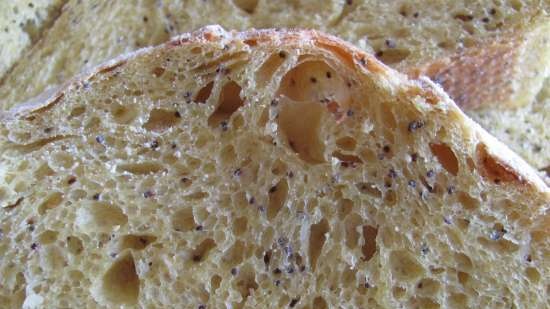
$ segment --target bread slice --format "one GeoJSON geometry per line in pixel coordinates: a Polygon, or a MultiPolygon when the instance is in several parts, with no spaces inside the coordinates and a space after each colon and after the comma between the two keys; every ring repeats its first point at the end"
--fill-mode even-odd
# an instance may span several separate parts
{"type": "Polygon", "coordinates": [[[513,32],[523,29],[532,29],[533,18],[541,14],[546,15],[550,8],[549,2],[544,0],[524,1],[477,1],[473,3],[461,1],[378,1],[366,0],[344,1],[337,0],[275,1],[242,0],[236,1],[171,1],[141,0],[134,3],[126,1],[89,1],[69,0],[61,17],[35,48],[20,56],[22,60],[13,70],[9,77],[0,87],[0,106],[5,109],[38,95],[49,87],[60,84],[81,71],[82,67],[92,67],[117,55],[149,45],[164,42],[172,35],[191,31],[208,24],[218,24],[230,29],[244,30],[250,28],[309,28],[328,32],[341,37],[374,54],[385,63],[400,70],[422,66],[435,60],[451,57],[465,48],[484,46],[507,37],[513,32]]]}
{"type": "Polygon", "coordinates": [[[105,64],[46,100],[19,106],[2,115],[0,147],[1,184],[0,301],[10,307],[72,307],[291,308],[469,308],[543,308],[548,307],[550,191],[526,163],[464,115],[438,86],[426,79],[410,80],[348,43],[315,31],[264,31],[229,32],[214,26],[179,37],[159,47],[145,49],[105,64]]]}
{"type": "Polygon", "coordinates": [[[61,8],[67,0],[36,0],[32,1],[4,1],[0,2],[0,42],[2,43],[0,47],[0,81],[13,65],[17,61],[23,56],[25,51],[40,38],[41,34],[54,23],[61,13],[61,8]]]}
{"type": "MultiPolygon", "coordinates": [[[[459,1],[326,1],[312,0],[296,2],[280,1],[206,1],[198,0],[184,1],[167,1],[141,0],[134,3],[126,1],[82,1],[73,0],[68,2],[62,15],[34,48],[21,56],[22,61],[13,68],[12,73],[4,81],[0,81],[0,108],[4,110],[38,95],[44,91],[53,89],[83,69],[87,69],[119,54],[166,41],[170,35],[191,31],[207,24],[216,23],[231,29],[241,29],[269,27],[296,27],[318,29],[337,35],[376,55],[381,60],[392,67],[416,74],[439,64],[446,64],[433,72],[462,67],[465,53],[471,63],[486,63],[494,55],[480,52],[503,44],[510,56],[513,66],[498,61],[498,73],[493,80],[483,72],[493,70],[495,64],[491,62],[469,79],[468,89],[479,95],[462,94],[463,69],[452,70],[453,75],[436,76],[453,98],[466,109],[484,106],[488,109],[498,105],[497,111],[486,117],[485,125],[492,125],[499,122],[501,106],[524,106],[520,114],[528,114],[530,101],[540,87],[546,61],[539,55],[549,50],[543,43],[549,32],[541,31],[548,23],[547,12],[550,8],[548,1],[478,1],[474,3],[459,1]],[[532,66],[541,70],[530,70],[532,66]]],[[[510,147],[522,154],[538,169],[550,165],[550,153],[535,153],[536,142],[525,146],[529,141],[516,142],[523,136],[512,133],[505,136],[510,147]]],[[[546,136],[544,121],[531,126],[536,129],[534,136],[546,136]]],[[[491,133],[500,134],[499,127],[485,126],[491,133]]],[[[466,110],[474,118],[479,112],[466,110]]]]}

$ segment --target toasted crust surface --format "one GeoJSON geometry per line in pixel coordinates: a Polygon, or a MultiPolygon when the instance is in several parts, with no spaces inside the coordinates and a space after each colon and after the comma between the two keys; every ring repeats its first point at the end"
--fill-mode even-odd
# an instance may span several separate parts
{"type": "Polygon", "coordinates": [[[458,105],[467,110],[483,108],[499,108],[510,109],[526,106],[535,100],[543,85],[544,81],[550,74],[550,17],[544,15],[534,18],[533,22],[519,29],[510,30],[508,35],[504,35],[498,40],[460,51],[456,55],[426,63],[421,67],[414,67],[407,70],[411,76],[427,75],[445,89],[458,105]]]}

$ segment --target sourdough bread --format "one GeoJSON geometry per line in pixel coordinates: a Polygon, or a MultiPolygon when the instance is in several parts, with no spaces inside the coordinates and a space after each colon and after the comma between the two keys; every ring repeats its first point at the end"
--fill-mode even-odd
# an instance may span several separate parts
{"type": "MultiPolygon", "coordinates": [[[[523,107],[516,113],[527,114],[548,69],[548,32],[548,1],[467,1],[323,1],[317,0],[295,1],[157,1],[151,0],[129,1],[72,1],[66,3],[66,9],[54,26],[46,33],[36,47],[24,54],[9,76],[0,84],[0,107],[4,110],[56,86],[84,69],[89,68],[117,55],[140,47],[163,42],[171,35],[193,30],[209,23],[216,23],[230,29],[246,29],[252,27],[297,27],[323,30],[342,37],[372,53],[388,65],[415,75],[425,73],[440,82],[456,101],[473,117],[479,119],[477,107],[485,107],[483,124],[490,132],[503,136],[500,129],[491,127],[500,121],[502,107],[523,107]],[[474,64],[479,70],[470,70],[466,79],[462,67],[474,64]],[[508,58],[504,59],[494,53],[504,50],[508,58]],[[450,70],[453,74],[440,74],[450,70]]],[[[538,140],[522,140],[521,135],[505,134],[506,142],[538,169],[550,165],[550,152],[536,152],[538,140]]],[[[532,135],[538,137],[547,136],[545,122],[538,122],[530,127],[536,129],[532,135]]]]}
{"type": "Polygon", "coordinates": [[[546,308],[549,304],[549,222],[550,190],[526,163],[468,118],[438,86],[427,79],[410,80],[345,41],[313,31],[275,31],[226,32],[219,27],[208,27],[194,34],[183,35],[159,47],[145,49],[109,62],[68,85],[49,99],[18,106],[2,114],[0,146],[1,195],[0,222],[0,302],[10,307],[39,308],[76,307],[287,308],[470,308],[546,308]]]}

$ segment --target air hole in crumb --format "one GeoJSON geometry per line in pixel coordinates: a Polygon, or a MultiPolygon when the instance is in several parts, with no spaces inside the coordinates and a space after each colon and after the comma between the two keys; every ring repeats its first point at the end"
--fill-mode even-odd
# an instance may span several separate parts
{"type": "Polygon", "coordinates": [[[392,206],[396,205],[397,201],[397,195],[394,190],[387,190],[385,194],[384,195],[384,201],[386,206],[392,206]]]}
{"type": "Polygon", "coordinates": [[[448,299],[448,304],[453,308],[467,308],[468,306],[468,297],[466,294],[458,293],[451,293],[451,294],[448,299]]]}
{"type": "Polygon", "coordinates": [[[236,236],[239,236],[246,232],[247,228],[247,225],[248,221],[246,217],[240,217],[236,219],[235,218],[233,225],[233,231],[236,236]]]}
{"type": "Polygon", "coordinates": [[[436,157],[441,165],[450,173],[455,176],[457,175],[459,167],[458,159],[451,148],[445,144],[440,144],[430,143],[430,147],[431,151],[436,157]]]}
{"type": "Polygon", "coordinates": [[[230,164],[236,160],[237,156],[237,155],[233,146],[231,145],[226,145],[220,152],[220,157],[223,164],[230,164]]]}
{"type": "Polygon", "coordinates": [[[283,135],[287,140],[290,147],[304,161],[315,164],[324,162],[324,149],[325,151],[324,139],[320,135],[321,125],[324,111],[324,107],[318,103],[308,102],[285,102],[280,103],[281,107],[278,119],[278,128],[283,135]]]}
{"type": "Polygon", "coordinates": [[[470,258],[466,255],[462,253],[455,253],[454,258],[456,265],[457,269],[465,271],[471,271],[473,266],[470,258]]]}
{"type": "Polygon", "coordinates": [[[286,172],[287,168],[287,165],[282,161],[278,159],[272,164],[271,171],[274,175],[282,175],[286,172]]]}
{"type": "Polygon", "coordinates": [[[435,301],[429,298],[423,297],[417,297],[415,296],[410,299],[408,308],[421,309],[440,309],[440,304],[435,301]]]}
{"type": "Polygon", "coordinates": [[[532,267],[528,267],[525,273],[527,277],[532,283],[536,284],[540,281],[541,277],[540,273],[539,272],[536,268],[532,267]]]}
{"type": "Polygon", "coordinates": [[[208,84],[199,90],[194,100],[195,102],[200,103],[204,103],[207,101],[211,94],[213,87],[214,83],[213,82],[209,82],[208,84]]]}
{"type": "Polygon", "coordinates": [[[208,192],[200,191],[196,191],[198,192],[194,192],[185,196],[184,195],[184,199],[189,200],[201,200],[206,198],[210,195],[209,194],[208,192]]]}
{"type": "Polygon", "coordinates": [[[360,183],[356,185],[360,193],[369,195],[376,198],[381,198],[382,196],[382,192],[378,189],[376,185],[372,183],[360,183]]]}
{"type": "Polygon", "coordinates": [[[244,100],[240,96],[241,91],[241,87],[236,83],[233,80],[224,85],[221,91],[216,109],[210,116],[208,119],[208,124],[213,127],[219,126],[223,121],[227,121],[231,116],[235,112],[244,104],[244,100]]]}
{"type": "Polygon", "coordinates": [[[212,276],[210,281],[211,291],[209,292],[213,293],[218,289],[221,283],[222,279],[219,275],[215,275],[213,276],[212,276]]]}
{"type": "Polygon", "coordinates": [[[312,304],[312,308],[317,309],[328,309],[328,305],[324,298],[322,296],[318,296],[316,297],[315,297],[312,304]]]}
{"type": "Polygon", "coordinates": [[[72,118],[77,117],[81,115],[86,111],[86,107],[84,106],[75,106],[71,111],[69,115],[69,118],[72,118]]]}
{"type": "Polygon", "coordinates": [[[68,250],[71,254],[76,255],[80,254],[84,249],[82,242],[78,237],[74,236],[69,236],[66,238],[66,242],[67,248],[68,250]]]}
{"type": "Polygon", "coordinates": [[[523,182],[520,175],[519,175],[509,166],[492,155],[488,153],[486,144],[480,143],[476,146],[476,150],[478,161],[478,166],[481,172],[482,176],[492,181],[497,184],[499,184],[502,182],[513,182],[511,181],[523,182]]]}
{"type": "Polygon", "coordinates": [[[310,264],[312,269],[315,270],[318,259],[321,253],[327,237],[326,235],[329,231],[329,227],[327,219],[322,219],[319,223],[311,225],[310,230],[309,243],[309,247],[308,252],[310,264]]]}
{"type": "Polygon", "coordinates": [[[478,200],[472,197],[467,193],[462,191],[458,193],[458,200],[466,210],[474,210],[480,207],[478,200]]]}
{"type": "Polygon", "coordinates": [[[143,126],[145,129],[156,132],[163,132],[176,125],[181,121],[181,117],[178,117],[175,110],[159,109],[154,109],[150,112],[148,120],[143,126]]]}
{"type": "Polygon", "coordinates": [[[53,243],[54,242],[57,240],[58,232],[50,230],[46,230],[40,234],[38,239],[39,239],[40,244],[44,245],[53,243]]]}
{"type": "Polygon", "coordinates": [[[46,162],[34,171],[34,176],[37,180],[41,180],[45,177],[54,175],[55,173],[55,171],[51,169],[51,167],[46,162]]]}
{"type": "Polygon", "coordinates": [[[440,285],[441,286],[439,282],[429,278],[424,278],[417,283],[416,288],[417,294],[424,295],[434,295],[438,293],[440,289],[440,285]]]}
{"type": "Polygon", "coordinates": [[[470,276],[468,273],[460,271],[457,272],[457,277],[460,284],[465,287],[467,286],[469,279],[470,281],[470,276]]]}
{"type": "Polygon", "coordinates": [[[393,275],[397,280],[409,282],[416,279],[421,276],[425,272],[421,264],[408,252],[404,250],[391,251],[389,262],[393,275]]]}
{"type": "Polygon", "coordinates": [[[342,167],[355,167],[364,162],[358,156],[345,154],[339,152],[335,152],[331,154],[333,158],[334,157],[338,159],[339,160],[342,167]]]}
{"type": "Polygon", "coordinates": [[[181,209],[177,211],[172,215],[171,220],[172,228],[176,231],[180,231],[184,232],[193,230],[197,225],[194,219],[193,210],[191,207],[187,208],[181,209]]]}
{"type": "Polygon", "coordinates": [[[245,242],[244,244],[241,240],[237,240],[226,253],[222,258],[225,264],[226,263],[229,267],[233,267],[238,265],[241,264],[244,259],[244,255],[246,250],[245,242]]]}
{"type": "Polygon", "coordinates": [[[506,239],[500,238],[499,240],[495,240],[489,239],[482,237],[478,237],[478,242],[487,248],[495,251],[502,254],[510,254],[518,251],[520,247],[516,244],[506,239]]]}
{"type": "Polygon", "coordinates": [[[284,75],[280,87],[276,94],[288,98],[294,101],[305,102],[322,102],[332,113],[342,113],[348,110],[351,99],[351,95],[348,86],[348,82],[329,65],[323,61],[306,61],[299,64],[284,75]],[[327,74],[332,78],[327,78],[327,74]]]}
{"type": "Polygon", "coordinates": [[[63,194],[60,192],[54,192],[49,195],[42,201],[38,207],[38,213],[41,215],[45,214],[48,210],[52,209],[60,205],[63,200],[63,194]]]}
{"type": "Polygon", "coordinates": [[[147,246],[156,241],[157,237],[152,235],[134,235],[130,234],[128,235],[124,235],[120,240],[118,248],[120,252],[124,250],[124,249],[128,249],[141,250],[145,249],[147,246]]]}
{"type": "Polygon", "coordinates": [[[378,229],[369,225],[365,225],[362,229],[364,242],[361,248],[363,255],[363,260],[368,261],[373,257],[377,250],[376,242],[377,232],[378,234],[378,229]]]}
{"type": "Polygon", "coordinates": [[[400,299],[404,297],[406,293],[406,289],[402,287],[396,286],[392,288],[392,293],[393,295],[396,299],[400,299]]]}
{"type": "Polygon", "coordinates": [[[128,104],[124,105],[118,104],[113,104],[112,108],[111,109],[111,114],[115,122],[119,123],[120,124],[127,124],[131,122],[138,116],[138,112],[137,108],[133,106],[128,104]]]}
{"type": "Polygon", "coordinates": [[[162,76],[162,75],[165,71],[165,69],[161,67],[156,67],[152,70],[152,74],[156,77],[158,78],[158,77],[162,76]]]}
{"type": "Polygon", "coordinates": [[[240,268],[239,271],[238,276],[236,280],[236,287],[239,292],[244,300],[252,294],[259,286],[255,279],[256,275],[253,268],[249,265],[245,265],[245,266],[240,268]]]}
{"type": "Polygon", "coordinates": [[[107,271],[103,276],[102,281],[102,286],[101,290],[106,300],[115,304],[120,304],[133,305],[137,304],[140,288],[140,283],[139,278],[136,272],[135,264],[132,255],[128,253],[116,261],[107,271]]]}
{"type": "Polygon", "coordinates": [[[344,219],[351,211],[353,207],[353,201],[349,199],[341,199],[339,203],[339,209],[338,207],[340,221],[341,220],[344,219]]]}
{"type": "Polygon", "coordinates": [[[277,53],[273,53],[261,66],[256,73],[256,79],[258,87],[262,87],[269,83],[273,76],[275,72],[281,65],[285,61],[285,57],[281,57],[281,52],[277,53]]]}
{"type": "Polygon", "coordinates": [[[212,239],[209,238],[204,240],[192,251],[191,256],[193,261],[196,262],[200,262],[204,260],[212,249],[216,247],[216,242],[212,239]]]}
{"type": "Polygon", "coordinates": [[[343,150],[352,151],[354,150],[356,146],[356,139],[350,136],[346,136],[341,138],[340,138],[336,141],[336,145],[341,149],[343,150]]]}
{"type": "Polygon", "coordinates": [[[244,11],[250,14],[252,14],[254,11],[258,3],[258,0],[233,0],[233,3],[238,7],[244,11]]]}
{"type": "Polygon", "coordinates": [[[144,175],[157,173],[163,169],[163,165],[159,163],[155,162],[142,162],[140,163],[129,163],[121,164],[117,165],[117,171],[122,172],[122,171],[130,173],[136,175],[144,175]]]}
{"type": "Polygon", "coordinates": [[[77,211],[75,222],[84,232],[99,231],[109,232],[116,226],[120,226],[126,224],[128,220],[128,218],[120,208],[114,205],[111,205],[105,202],[91,201],[86,201],[77,211]]]}
{"type": "Polygon", "coordinates": [[[269,189],[269,202],[267,212],[267,218],[270,220],[276,217],[276,216],[284,205],[286,201],[288,193],[288,183],[284,177],[279,183],[269,189]]]}

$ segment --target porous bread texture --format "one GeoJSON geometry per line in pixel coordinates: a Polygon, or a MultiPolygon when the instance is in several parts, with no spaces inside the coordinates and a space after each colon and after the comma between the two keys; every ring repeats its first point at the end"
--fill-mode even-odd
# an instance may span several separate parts
{"type": "Polygon", "coordinates": [[[25,50],[38,40],[44,30],[51,26],[55,20],[61,13],[61,8],[67,0],[34,0],[30,1],[0,1],[0,8],[0,80],[4,75],[12,66],[23,55],[25,50]]]}
{"type": "Polygon", "coordinates": [[[478,47],[507,36],[518,29],[529,28],[534,16],[548,13],[550,2],[543,0],[525,1],[513,0],[496,2],[492,1],[383,1],[365,0],[345,1],[325,0],[279,1],[253,0],[213,1],[194,0],[186,1],[165,1],[147,0],[125,1],[87,1],[69,0],[61,17],[42,39],[39,45],[25,53],[20,54],[22,61],[14,67],[13,72],[0,86],[0,105],[4,110],[33,97],[52,86],[60,84],[80,72],[83,67],[92,67],[121,53],[166,41],[170,35],[191,31],[208,24],[219,24],[229,29],[268,28],[275,27],[316,29],[337,35],[377,55],[379,59],[395,68],[402,70],[423,65],[454,54],[465,48],[478,47]]]}
{"type": "MultiPolygon", "coordinates": [[[[450,91],[454,98],[467,109],[482,105],[524,105],[535,92],[542,73],[533,78],[540,78],[526,87],[507,87],[507,81],[511,85],[524,85],[532,72],[542,72],[528,69],[518,72],[522,62],[518,51],[524,51],[527,58],[534,58],[532,50],[544,50],[537,40],[524,40],[534,30],[543,28],[534,17],[547,16],[549,1],[507,1],[496,3],[485,1],[466,3],[462,1],[323,1],[319,0],[293,1],[210,1],[194,0],[185,2],[144,0],[137,1],[73,1],[65,4],[66,9],[54,26],[45,34],[38,45],[24,54],[22,61],[13,68],[13,73],[0,83],[0,108],[5,110],[46,90],[51,90],[82,70],[90,68],[121,53],[134,50],[140,47],[163,42],[172,35],[193,30],[210,23],[216,23],[230,29],[247,29],[251,27],[299,27],[323,30],[342,37],[370,52],[392,67],[411,72],[450,59],[462,59],[462,50],[484,50],[510,38],[519,38],[518,46],[507,44],[515,66],[499,65],[501,69],[494,79],[475,76],[464,77],[463,70],[455,70],[455,75],[444,77],[457,91],[450,91]],[[460,81],[473,80],[468,86],[482,95],[463,100],[460,81]],[[529,96],[525,96],[523,89],[528,90],[529,96]],[[484,89],[493,89],[487,95],[484,89]]],[[[530,152],[525,156],[534,167],[541,168],[550,165],[550,158],[530,152]]],[[[538,129],[533,135],[546,136],[545,123],[537,123],[534,127],[538,129]]],[[[520,154],[528,151],[521,142],[508,145],[520,154]]],[[[529,63],[541,70],[546,58],[539,57],[529,63]]],[[[495,117],[483,122],[491,124],[498,121],[500,115],[496,112],[495,117]]],[[[517,141],[520,137],[513,135],[505,141],[517,141]]],[[[494,133],[491,126],[485,126],[492,133],[499,134],[498,128],[494,133]]],[[[466,111],[474,118],[478,111],[466,111]]],[[[486,59],[477,55],[473,62],[486,59]]],[[[441,82],[441,76],[429,75],[441,82]]],[[[544,32],[540,32],[538,38],[544,37],[544,32]]],[[[461,65],[456,60],[452,65],[461,65]]],[[[479,75],[486,76],[481,69],[479,75]]]]}
{"type": "Polygon", "coordinates": [[[0,302],[11,307],[83,307],[286,308],[366,307],[371,308],[543,308],[548,306],[549,263],[548,212],[550,192],[529,166],[463,114],[444,92],[428,80],[411,81],[344,41],[312,31],[273,31],[226,32],[218,27],[212,27],[110,63],[71,85],[41,104],[21,106],[2,116],[0,148],[1,181],[0,302]]]}
{"type": "Polygon", "coordinates": [[[550,184],[550,131],[547,126],[550,122],[550,79],[547,79],[541,90],[538,94],[535,101],[522,108],[506,110],[492,109],[483,109],[471,114],[472,118],[486,128],[491,128],[491,133],[507,145],[515,145],[514,150],[534,166],[538,168],[546,179],[546,182],[550,184]]]}

